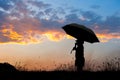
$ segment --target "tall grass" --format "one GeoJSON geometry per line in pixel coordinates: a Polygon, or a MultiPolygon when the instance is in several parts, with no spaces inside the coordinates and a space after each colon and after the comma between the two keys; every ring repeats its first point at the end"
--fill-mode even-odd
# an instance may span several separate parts
{"type": "Polygon", "coordinates": [[[115,57],[114,59],[106,59],[105,63],[104,61],[103,63],[103,67],[104,67],[103,71],[120,71],[120,58],[115,57]]]}
{"type": "MultiPolygon", "coordinates": [[[[85,66],[84,66],[83,70],[86,71],[120,71],[120,58],[116,57],[114,58],[110,59],[112,58],[108,58],[104,61],[100,63],[94,60],[86,60],[85,66]]],[[[74,71],[75,71],[75,67],[73,63],[74,62],[67,64],[62,64],[55,69],[55,70],[59,70],[57,71],[61,70],[74,71]]]]}
{"type": "MultiPolygon", "coordinates": [[[[120,71],[120,58],[116,57],[114,58],[110,59],[112,58],[107,58],[106,60],[99,64],[97,61],[93,60],[86,60],[85,65],[83,69],[86,71],[120,71]]],[[[74,61],[72,61],[72,62],[64,64],[60,64],[58,67],[56,64],[53,66],[57,67],[52,71],[75,71],[76,70],[74,65],[74,61]]],[[[20,62],[16,62],[15,67],[20,71],[29,71],[25,64],[23,64],[20,62]]],[[[39,70],[35,69],[31,71],[44,71],[41,69],[39,70]]],[[[38,67],[40,67],[39,65],[38,67]]],[[[45,69],[44,70],[45,72],[45,69]]]]}
{"type": "Polygon", "coordinates": [[[21,62],[16,62],[15,65],[16,69],[20,71],[28,71],[28,67],[27,69],[26,65],[21,62]]]}
{"type": "Polygon", "coordinates": [[[58,66],[53,70],[57,71],[75,71],[75,67],[72,63],[68,63],[66,64],[62,64],[58,66]]]}

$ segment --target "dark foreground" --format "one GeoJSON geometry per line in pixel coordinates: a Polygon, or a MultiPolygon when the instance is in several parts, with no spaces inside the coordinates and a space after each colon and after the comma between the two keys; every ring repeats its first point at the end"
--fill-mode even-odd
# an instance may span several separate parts
{"type": "Polygon", "coordinates": [[[86,71],[79,73],[81,72],[67,71],[50,71],[48,72],[44,71],[38,72],[40,71],[19,71],[17,72],[12,72],[0,73],[0,80],[106,80],[104,79],[109,80],[107,79],[114,80],[120,80],[120,71],[113,71],[97,72],[90,72],[86,71]]]}

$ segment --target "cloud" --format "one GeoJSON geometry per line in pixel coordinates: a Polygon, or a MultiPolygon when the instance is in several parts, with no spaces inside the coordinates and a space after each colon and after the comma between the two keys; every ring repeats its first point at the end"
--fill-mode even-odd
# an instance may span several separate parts
{"type": "Polygon", "coordinates": [[[8,14],[2,11],[0,11],[0,24],[2,24],[6,19],[7,15],[8,14]]]}
{"type": "Polygon", "coordinates": [[[42,8],[49,7],[52,5],[44,3],[41,1],[34,1],[30,0],[28,1],[26,1],[34,6],[42,8]]]}
{"type": "Polygon", "coordinates": [[[88,21],[84,21],[87,22],[86,25],[91,26],[91,28],[95,27],[96,25],[99,26],[99,30],[102,31],[107,29],[110,32],[112,33],[112,32],[120,32],[118,31],[120,29],[120,16],[116,16],[117,15],[107,16],[103,21],[102,16],[99,15],[91,11],[82,11],[82,15],[85,19],[88,19],[88,21]],[[91,26],[92,25],[92,26],[91,26]]]}
{"type": "Polygon", "coordinates": [[[102,17],[94,12],[92,11],[81,11],[81,15],[86,19],[85,22],[85,24],[89,25],[93,25],[95,23],[101,23],[102,20],[101,19],[102,17]]]}
{"type": "MultiPolygon", "coordinates": [[[[0,31],[0,43],[18,43],[22,44],[31,43],[35,43],[45,41],[43,40],[48,39],[52,41],[58,41],[62,39],[64,34],[60,31],[57,29],[58,21],[54,21],[60,18],[57,17],[57,15],[51,16],[51,20],[47,20],[46,18],[40,18],[42,17],[36,18],[37,17],[42,15],[40,14],[39,13],[43,12],[41,11],[37,11],[39,10],[38,9],[33,12],[37,13],[38,12],[38,14],[34,15],[31,14],[31,11],[29,7],[31,7],[35,6],[39,8],[40,9],[44,9],[43,14],[44,12],[43,16],[44,16],[48,15],[49,16],[48,14],[50,13],[51,14],[54,12],[52,8],[47,8],[48,7],[51,5],[47,4],[42,3],[44,2],[29,1],[25,3],[24,4],[24,0],[16,0],[14,3],[14,7],[11,7],[9,14],[4,13],[6,12],[1,11],[0,16],[1,16],[0,31]],[[47,9],[45,9],[46,7],[47,9]]],[[[2,2],[4,2],[3,0],[2,2]]]]}
{"type": "Polygon", "coordinates": [[[111,16],[107,17],[103,24],[104,26],[105,24],[106,28],[108,28],[110,32],[119,32],[120,28],[120,17],[113,15],[115,16],[111,16]]]}
{"type": "Polygon", "coordinates": [[[29,0],[10,0],[12,1],[6,0],[0,0],[1,1],[0,6],[5,10],[0,10],[0,43],[11,43],[11,42],[24,44],[29,43],[36,43],[41,42],[47,39],[53,41],[58,41],[63,39],[66,37],[67,37],[61,27],[67,24],[75,22],[76,23],[82,24],[94,30],[99,38],[103,41],[108,41],[114,38],[115,39],[120,39],[119,37],[120,31],[119,33],[120,27],[120,16],[113,15],[107,17],[103,20],[101,15],[99,15],[92,11],[88,11],[80,10],[72,8],[68,10],[65,9],[61,7],[53,8],[51,4],[48,4],[41,1],[29,0]],[[6,7],[11,6],[8,8],[6,7]]]}
{"type": "Polygon", "coordinates": [[[102,42],[106,42],[111,40],[114,39],[120,39],[120,30],[119,32],[120,28],[120,17],[115,15],[109,16],[107,16],[104,20],[101,18],[103,17],[97,14],[92,11],[84,11],[80,10],[80,17],[77,13],[75,14],[76,13],[72,14],[66,15],[66,23],[74,22],[85,25],[85,26],[90,28],[94,30],[99,38],[102,42]]]}
{"type": "Polygon", "coordinates": [[[65,16],[66,22],[67,23],[76,22],[76,23],[80,22],[80,20],[77,14],[69,14],[65,16]]]}
{"type": "Polygon", "coordinates": [[[2,8],[4,10],[8,10],[13,6],[11,1],[9,0],[0,0],[0,8],[2,8]]]}
{"type": "Polygon", "coordinates": [[[98,33],[96,34],[102,42],[109,42],[107,41],[115,39],[115,41],[118,39],[120,39],[120,33],[98,33]]]}

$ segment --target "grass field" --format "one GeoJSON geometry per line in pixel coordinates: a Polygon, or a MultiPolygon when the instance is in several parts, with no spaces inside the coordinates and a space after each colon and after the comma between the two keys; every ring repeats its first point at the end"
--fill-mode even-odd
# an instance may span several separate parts
{"type": "MultiPolygon", "coordinates": [[[[74,66],[68,65],[69,64],[65,65],[61,65],[61,66],[56,68],[55,70],[49,71],[40,70],[36,71],[35,70],[31,71],[28,71],[28,70],[23,67],[25,66],[21,67],[20,65],[16,66],[19,68],[15,69],[17,68],[13,66],[8,63],[0,63],[0,80],[106,80],[104,79],[109,80],[109,79],[112,80],[120,80],[120,58],[116,58],[111,61],[107,60],[107,62],[105,62],[102,64],[104,67],[104,69],[100,71],[91,71],[91,68],[93,68],[96,66],[92,65],[94,66],[90,65],[87,65],[87,68],[89,69],[82,71],[84,72],[78,72],[74,70],[74,66]],[[91,67],[90,69],[89,66],[91,66],[91,67]],[[67,67],[67,71],[66,69],[67,67]]],[[[96,67],[98,68],[99,68],[101,67],[96,67]]]]}

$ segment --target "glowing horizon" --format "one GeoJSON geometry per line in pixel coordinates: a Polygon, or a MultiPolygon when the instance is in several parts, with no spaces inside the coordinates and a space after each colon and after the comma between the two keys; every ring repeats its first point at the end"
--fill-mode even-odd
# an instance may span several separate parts
{"type": "MultiPolygon", "coordinates": [[[[43,42],[46,38],[47,39],[51,41],[58,41],[62,40],[66,38],[67,39],[75,39],[71,37],[64,32],[64,33],[60,31],[56,30],[49,30],[44,32],[37,30],[39,31],[35,30],[36,31],[32,30],[29,30],[29,29],[23,33],[20,34],[13,29],[15,28],[11,25],[6,25],[10,27],[7,28],[4,24],[2,27],[3,29],[0,30],[0,33],[2,33],[1,35],[4,37],[6,37],[10,39],[11,39],[11,41],[5,42],[0,42],[0,44],[8,44],[6,43],[10,44],[14,43],[23,44],[33,44],[31,43],[35,44],[43,42]]],[[[119,33],[108,33],[104,32],[106,33],[102,32],[104,33],[96,33],[97,36],[100,40],[100,42],[107,42],[112,39],[115,38],[113,39],[117,38],[115,39],[120,39],[120,37],[119,33]]]]}

